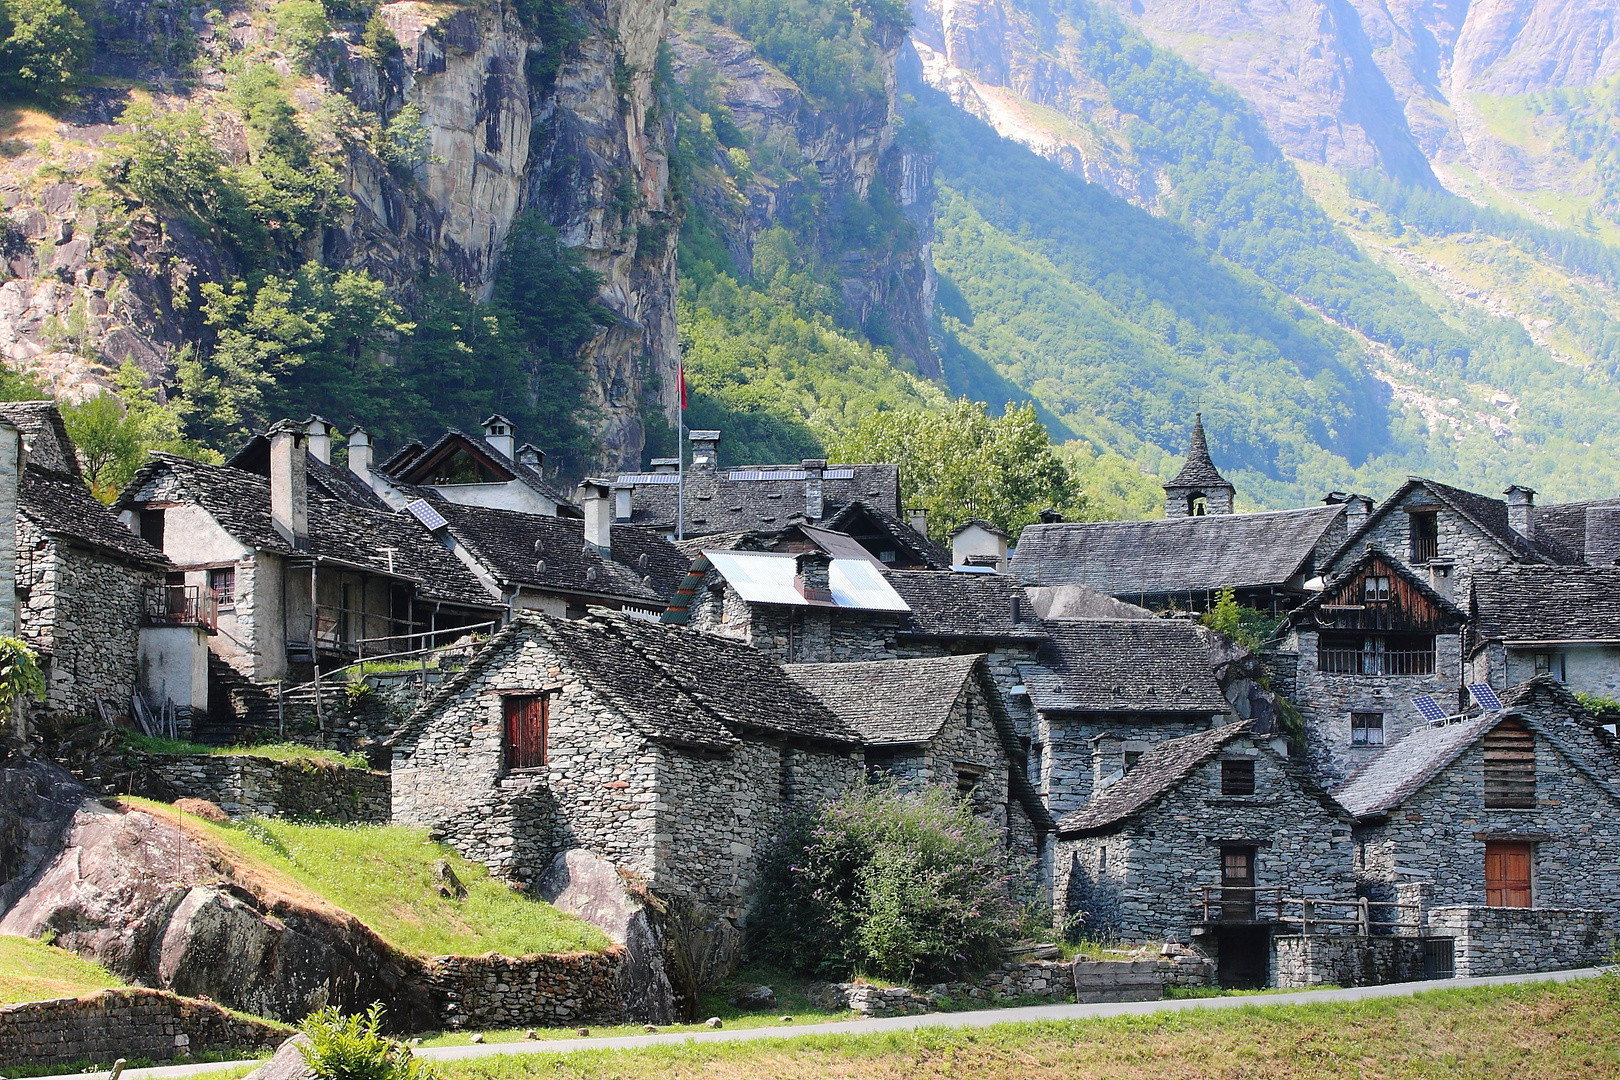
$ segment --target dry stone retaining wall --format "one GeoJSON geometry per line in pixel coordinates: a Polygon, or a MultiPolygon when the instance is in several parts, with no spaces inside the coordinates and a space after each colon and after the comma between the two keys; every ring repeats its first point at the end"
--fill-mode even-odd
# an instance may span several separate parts
{"type": "Polygon", "coordinates": [[[72,1064],[87,1060],[100,1064],[120,1058],[144,1057],[164,1061],[206,1050],[254,1050],[273,1047],[291,1035],[291,1028],[236,1015],[213,1003],[180,997],[163,991],[138,988],[102,991],[84,996],[0,1007],[0,1067],[72,1064]]]}
{"type": "Polygon", "coordinates": [[[1280,988],[1305,988],[1331,984],[1345,987],[1378,985],[1422,979],[1424,974],[1423,944],[1421,939],[1413,936],[1387,937],[1363,937],[1345,934],[1281,935],[1275,937],[1275,985],[1280,988]]]}
{"type": "Polygon", "coordinates": [[[144,795],[165,799],[192,797],[217,803],[232,816],[312,818],[342,823],[387,823],[391,816],[389,775],[315,759],[276,760],[248,755],[186,755],[134,754],[131,761],[144,795]]]}
{"type": "Polygon", "coordinates": [[[425,979],[434,996],[442,1024],[451,1029],[480,1029],[584,1023],[617,1023],[629,1019],[619,988],[619,970],[625,961],[625,949],[617,946],[601,953],[539,955],[517,958],[498,956],[439,956],[424,961],[425,979]]]}
{"type": "Polygon", "coordinates": [[[1454,938],[1453,957],[1456,977],[1471,977],[1569,969],[1603,963],[1616,947],[1604,913],[1591,910],[1460,906],[1435,908],[1428,913],[1429,935],[1454,938]]]}

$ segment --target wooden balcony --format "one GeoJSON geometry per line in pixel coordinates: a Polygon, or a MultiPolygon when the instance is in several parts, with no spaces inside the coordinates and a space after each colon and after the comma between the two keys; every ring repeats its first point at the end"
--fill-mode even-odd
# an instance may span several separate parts
{"type": "Polygon", "coordinates": [[[1433,650],[1419,651],[1378,651],[1359,649],[1328,649],[1318,649],[1318,670],[1323,673],[1374,676],[1415,676],[1434,675],[1436,668],[1436,655],[1433,650]]]}
{"type": "Polygon", "coordinates": [[[148,585],[143,591],[142,624],[148,626],[200,626],[213,633],[218,631],[218,599],[213,590],[206,587],[174,584],[148,585]]]}

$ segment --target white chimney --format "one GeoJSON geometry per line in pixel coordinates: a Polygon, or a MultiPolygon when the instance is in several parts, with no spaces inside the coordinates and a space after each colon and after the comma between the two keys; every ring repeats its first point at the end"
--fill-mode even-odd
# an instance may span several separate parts
{"type": "Polygon", "coordinates": [[[492,448],[509,460],[515,460],[516,446],[514,427],[509,419],[499,414],[494,414],[483,421],[481,425],[485,440],[492,448]]]}
{"type": "Polygon", "coordinates": [[[921,536],[927,537],[927,512],[925,508],[919,507],[907,509],[908,520],[910,527],[921,536]]]}
{"type": "Polygon", "coordinates": [[[950,535],[952,546],[952,563],[956,567],[993,565],[998,573],[1006,569],[1009,534],[990,523],[979,519],[970,519],[957,527],[950,535]]]}
{"type": "Polygon", "coordinates": [[[307,431],[290,420],[283,420],[270,429],[270,486],[272,523],[277,532],[295,549],[308,549],[307,452],[307,431]]]}
{"type": "Polygon", "coordinates": [[[1352,494],[1347,497],[1346,504],[1346,519],[1347,529],[1353,533],[1364,525],[1372,513],[1373,507],[1373,499],[1365,495],[1352,494]]]}
{"type": "Polygon", "coordinates": [[[1505,490],[1509,526],[1527,539],[1533,539],[1535,533],[1534,516],[1534,489],[1521,485],[1514,484],[1505,490]]]}
{"type": "Polygon", "coordinates": [[[614,487],[614,518],[619,521],[628,522],[633,514],[633,487],[627,484],[614,487]]]}
{"type": "Polygon", "coordinates": [[[586,544],[594,546],[604,557],[611,557],[612,547],[611,537],[612,519],[610,503],[611,480],[588,478],[581,482],[576,492],[576,497],[581,504],[584,514],[584,534],[586,544]]]}
{"type": "Polygon", "coordinates": [[[693,430],[689,435],[692,448],[691,465],[693,473],[713,473],[717,467],[717,449],[721,434],[718,430],[693,430]]]}
{"type": "Polygon", "coordinates": [[[347,440],[348,451],[347,456],[349,470],[368,486],[372,485],[373,448],[368,434],[363,428],[356,426],[348,433],[347,440]]]}
{"type": "Polygon", "coordinates": [[[16,591],[17,533],[16,524],[20,483],[26,463],[21,434],[17,426],[0,419],[0,635],[15,636],[17,631],[16,591]]]}
{"type": "Polygon", "coordinates": [[[308,452],[323,463],[330,465],[332,444],[331,435],[332,427],[319,415],[312,415],[305,423],[308,440],[308,452]]]}
{"type": "Polygon", "coordinates": [[[820,521],[824,516],[825,510],[824,487],[824,475],[827,465],[826,459],[803,459],[800,464],[806,475],[805,500],[805,515],[811,521],[820,521]]]}

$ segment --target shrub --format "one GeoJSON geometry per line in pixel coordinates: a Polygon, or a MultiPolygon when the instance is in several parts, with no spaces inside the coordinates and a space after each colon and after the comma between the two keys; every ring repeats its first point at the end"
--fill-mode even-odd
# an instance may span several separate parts
{"type": "Polygon", "coordinates": [[[1200,624],[1215,630],[1251,651],[1257,651],[1271,638],[1283,621],[1260,610],[1241,606],[1236,602],[1234,590],[1228,587],[1219,591],[1215,606],[1201,617],[1200,624]]]}
{"type": "Polygon", "coordinates": [[[88,63],[91,49],[91,34],[81,14],[63,0],[0,0],[0,91],[50,100],[60,98],[77,79],[88,63]]]}
{"type": "Polygon", "coordinates": [[[1021,931],[1025,917],[1014,892],[1021,869],[1012,862],[997,831],[973,815],[968,805],[940,787],[909,795],[884,784],[856,788],[811,815],[789,822],[764,867],[751,951],[762,961],[796,972],[838,978],[858,971],[894,980],[942,976],[988,967],[1021,931]]]}
{"type": "Polygon", "coordinates": [[[299,1028],[310,1041],[310,1046],[299,1048],[316,1080],[427,1080],[437,1075],[430,1067],[412,1057],[408,1048],[380,1033],[384,1009],[380,1003],[375,1003],[363,1015],[343,1016],[336,1008],[328,1007],[307,1015],[299,1028]]]}
{"type": "Polygon", "coordinates": [[[284,0],[273,9],[272,15],[281,40],[288,54],[296,60],[300,69],[306,71],[331,31],[325,8],[318,0],[284,0]]]}
{"type": "Polygon", "coordinates": [[[28,697],[43,701],[45,693],[44,676],[37,662],[36,654],[26,642],[12,637],[0,637],[0,710],[11,708],[28,697]]]}

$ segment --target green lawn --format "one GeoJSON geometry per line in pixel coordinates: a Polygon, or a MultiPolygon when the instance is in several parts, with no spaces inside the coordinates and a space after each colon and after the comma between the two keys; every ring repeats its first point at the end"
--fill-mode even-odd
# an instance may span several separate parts
{"type": "Polygon", "coordinates": [[[126,797],[120,803],[167,818],[226,849],[248,876],[262,877],[274,887],[307,892],[353,914],[392,944],[415,955],[500,953],[506,955],[598,950],[608,946],[608,939],[593,926],[517,891],[428,837],[427,830],[391,825],[325,825],[256,818],[225,826],[178,812],[168,804],[126,797]],[[431,872],[437,859],[447,859],[469,892],[463,901],[440,897],[431,872]]]}
{"type": "Polygon", "coordinates": [[[1002,1025],[983,1029],[922,1029],[871,1035],[810,1036],[798,1039],[498,1057],[435,1064],[447,1080],[526,1080],[530,1078],[674,1080],[812,1080],[944,1078],[971,1080],[1359,1080],[1441,1080],[1592,1080],[1620,1075],[1620,978],[1613,975],[1576,984],[1541,984],[1449,991],[1332,1005],[1247,1007],[1099,1020],[1002,1025]]]}
{"type": "Polygon", "coordinates": [[[216,756],[249,755],[281,761],[298,760],[321,760],[356,768],[369,768],[363,755],[352,753],[347,754],[334,750],[313,748],[295,743],[277,743],[246,746],[222,747],[152,737],[126,732],[123,737],[126,746],[134,750],[152,754],[193,755],[203,754],[216,756]]]}
{"type": "Polygon", "coordinates": [[[124,982],[94,962],[82,959],[75,954],[41,942],[19,937],[0,936],[0,1005],[77,996],[97,990],[126,986],[124,982]]]}

